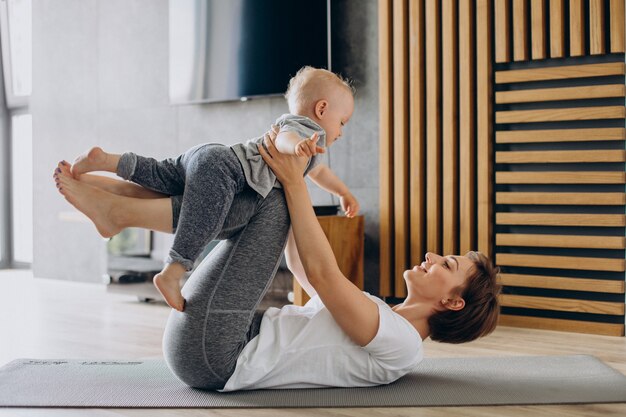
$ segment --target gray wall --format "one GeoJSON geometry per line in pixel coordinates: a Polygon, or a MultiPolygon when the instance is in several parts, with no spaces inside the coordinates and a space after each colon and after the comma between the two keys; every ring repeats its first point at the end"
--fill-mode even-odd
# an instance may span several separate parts
{"type": "MultiPolygon", "coordinates": [[[[51,177],[54,168],[61,159],[70,160],[96,143],[113,152],[129,150],[159,158],[175,155],[196,144],[209,141],[231,144],[262,133],[274,119],[288,110],[283,98],[270,98],[239,102],[170,106],[168,100],[168,0],[40,0],[33,3],[33,93],[32,98],[34,165],[34,275],[40,277],[92,282],[99,282],[106,271],[106,245],[88,221],[74,213],[74,209],[58,194],[51,177]]],[[[366,220],[366,289],[377,293],[378,257],[378,140],[377,23],[377,0],[359,1],[333,0],[334,28],[333,36],[335,69],[354,79],[357,90],[355,115],[344,131],[344,137],[332,147],[331,164],[335,171],[348,185],[360,201],[366,220]]],[[[318,190],[311,190],[314,202],[329,203],[329,198],[318,190]]]]}

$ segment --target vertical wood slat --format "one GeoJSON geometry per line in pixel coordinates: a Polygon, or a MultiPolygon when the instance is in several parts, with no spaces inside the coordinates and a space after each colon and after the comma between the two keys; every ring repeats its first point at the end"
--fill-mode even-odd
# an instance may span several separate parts
{"type": "Polygon", "coordinates": [[[589,0],[589,9],[590,55],[605,54],[605,43],[604,39],[605,34],[604,15],[604,0],[589,0]]]}
{"type": "Polygon", "coordinates": [[[393,200],[392,196],[393,184],[393,127],[392,120],[393,110],[392,91],[393,87],[392,70],[392,46],[393,38],[391,33],[392,25],[391,0],[379,0],[379,81],[380,138],[379,143],[380,187],[379,195],[380,203],[380,270],[379,291],[382,296],[393,296],[393,289],[391,284],[393,243],[392,231],[393,219],[393,200]]]}
{"type": "Polygon", "coordinates": [[[427,104],[426,109],[427,151],[427,215],[426,220],[427,226],[427,245],[426,250],[437,253],[441,253],[441,206],[440,202],[441,194],[441,179],[440,175],[441,159],[441,130],[440,126],[441,80],[440,61],[441,51],[439,11],[440,4],[439,0],[427,0],[425,13],[426,25],[426,96],[427,104]]]}
{"type": "Polygon", "coordinates": [[[625,52],[625,32],[624,28],[625,22],[625,9],[624,0],[610,0],[610,43],[611,53],[621,53],[625,52]]]}
{"type": "Polygon", "coordinates": [[[493,235],[492,202],[493,146],[492,135],[493,127],[491,119],[493,114],[492,94],[493,80],[491,58],[491,50],[492,34],[490,29],[492,17],[490,13],[492,0],[477,0],[476,7],[476,35],[477,43],[476,48],[477,82],[477,166],[480,168],[477,173],[477,210],[478,236],[477,249],[490,258],[493,253],[492,241],[493,235]]]}
{"type": "Polygon", "coordinates": [[[496,1],[495,4],[495,38],[495,58],[497,63],[510,62],[511,58],[510,31],[509,19],[510,13],[510,4],[508,0],[504,1],[496,1]]]}
{"type": "Polygon", "coordinates": [[[565,44],[564,6],[564,0],[550,0],[549,4],[550,10],[550,56],[553,58],[559,58],[564,56],[565,44]]]}
{"type": "Polygon", "coordinates": [[[581,56],[585,54],[585,33],[584,10],[583,0],[570,0],[570,56],[581,56]]]}
{"type": "Polygon", "coordinates": [[[408,265],[409,238],[408,234],[409,216],[409,175],[408,157],[409,153],[408,128],[408,75],[408,3],[404,0],[399,1],[393,1],[393,73],[393,106],[394,110],[393,119],[393,155],[394,197],[394,265],[392,269],[395,280],[395,296],[400,297],[406,297],[406,290],[402,276],[404,271],[408,265]]]}
{"type": "Polygon", "coordinates": [[[531,3],[531,27],[532,59],[544,59],[547,57],[546,50],[546,25],[545,4],[545,0],[533,0],[531,3]]]}
{"type": "Polygon", "coordinates": [[[409,100],[410,148],[410,265],[420,264],[424,252],[425,220],[425,171],[424,167],[425,157],[425,97],[424,46],[425,42],[424,37],[424,0],[409,0],[409,55],[410,69],[409,92],[410,96],[409,100]]]}
{"type": "Polygon", "coordinates": [[[513,55],[514,61],[525,61],[529,59],[527,39],[528,15],[528,10],[526,0],[513,0],[513,55]]]}
{"type": "Polygon", "coordinates": [[[476,175],[475,162],[475,114],[474,99],[476,91],[474,82],[475,64],[473,52],[476,48],[474,35],[473,6],[472,0],[461,0],[459,7],[459,119],[460,126],[459,135],[460,146],[459,165],[460,182],[459,187],[460,191],[459,246],[459,253],[464,254],[475,248],[475,192],[474,179],[476,175]]]}
{"type": "Polygon", "coordinates": [[[458,124],[458,89],[457,85],[458,63],[457,53],[458,49],[457,40],[458,28],[456,2],[442,2],[442,51],[443,89],[443,205],[443,244],[442,249],[444,254],[457,254],[458,218],[458,136],[457,132],[458,124]]]}

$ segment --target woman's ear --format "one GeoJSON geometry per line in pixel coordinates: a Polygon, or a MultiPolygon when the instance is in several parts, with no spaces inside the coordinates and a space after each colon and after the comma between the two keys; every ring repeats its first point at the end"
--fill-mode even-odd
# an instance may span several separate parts
{"type": "Polygon", "coordinates": [[[316,102],[314,110],[315,110],[315,114],[317,118],[322,119],[326,112],[327,112],[328,106],[328,101],[324,99],[323,99],[316,102]]]}
{"type": "Polygon", "coordinates": [[[463,298],[457,297],[458,298],[450,299],[443,299],[441,302],[444,308],[454,311],[459,311],[463,309],[465,305],[465,302],[463,298]]]}

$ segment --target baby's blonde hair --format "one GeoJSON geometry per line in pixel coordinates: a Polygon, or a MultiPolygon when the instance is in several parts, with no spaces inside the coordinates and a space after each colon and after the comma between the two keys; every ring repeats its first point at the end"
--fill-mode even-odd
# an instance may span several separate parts
{"type": "Polygon", "coordinates": [[[338,75],[330,71],[309,66],[305,66],[298,71],[295,76],[291,78],[285,96],[288,103],[289,109],[292,114],[301,114],[305,113],[320,99],[325,98],[324,95],[328,93],[328,87],[333,88],[337,87],[346,89],[353,97],[355,91],[349,81],[338,75]]]}

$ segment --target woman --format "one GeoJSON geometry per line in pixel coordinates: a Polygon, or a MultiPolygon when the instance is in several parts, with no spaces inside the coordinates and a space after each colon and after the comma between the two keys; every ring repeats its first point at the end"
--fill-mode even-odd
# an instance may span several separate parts
{"type": "MultiPolygon", "coordinates": [[[[360,291],[341,274],[333,254],[315,216],[302,175],[306,159],[279,154],[273,144],[275,134],[266,136],[267,151],[260,151],[283,185],[285,191],[275,189],[264,200],[253,192],[243,193],[233,204],[220,236],[224,240],[194,271],[181,291],[187,302],[184,312],[172,311],[165,330],[163,346],[166,361],[175,375],[189,386],[226,391],[245,389],[341,386],[367,386],[390,383],[414,369],[423,357],[422,340],[426,338],[453,343],[469,341],[489,333],[495,328],[498,312],[496,272],[485,256],[472,252],[465,256],[443,257],[428,253],[422,264],[404,272],[408,295],[404,303],[391,308],[383,301],[360,291]],[[293,235],[287,246],[288,265],[312,298],[304,307],[286,306],[281,309],[271,308],[264,312],[255,312],[275,274],[288,233],[287,217],[291,217],[293,235]]],[[[68,200],[97,224],[107,220],[115,228],[135,226],[170,232],[175,228],[178,196],[164,198],[116,181],[93,176],[74,180],[65,166],[60,166],[57,176],[68,200]],[[102,209],[93,206],[105,207],[104,213],[94,213],[102,209]]]]}

